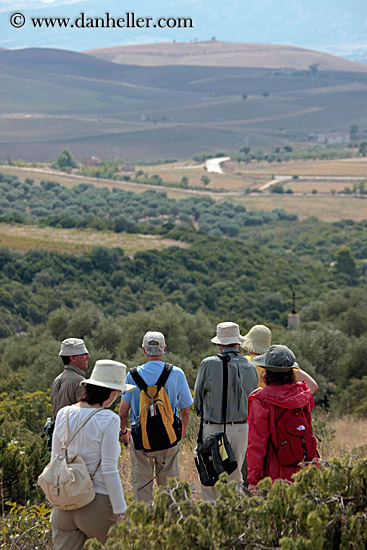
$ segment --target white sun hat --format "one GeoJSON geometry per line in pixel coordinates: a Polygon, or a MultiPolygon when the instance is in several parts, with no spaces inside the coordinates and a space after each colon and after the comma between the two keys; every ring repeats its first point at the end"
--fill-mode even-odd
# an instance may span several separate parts
{"type": "Polygon", "coordinates": [[[126,392],[134,390],[137,386],[125,383],[126,375],[126,365],[122,363],[112,360],[105,359],[96,361],[90,378],[80,382],[80,385],[84,385],[89,384],[126,392]]]}
{"type": "Polygon", "coordinates": [[[211,339],[211,342],[215,344],[227,345],[232,344],[241,344],[244,339],[240,334],[239,325],[233,322],[222,322],[217,325],[216,333],[215,337],[211,339]]]}

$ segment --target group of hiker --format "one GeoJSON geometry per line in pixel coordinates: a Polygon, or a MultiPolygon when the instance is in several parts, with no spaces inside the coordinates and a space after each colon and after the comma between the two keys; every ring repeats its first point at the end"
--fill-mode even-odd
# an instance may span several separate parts
{"type": "MultiPolygon", "coordinates": [[[[153,499],[153,484],[165,485],[168,478],[179,476],[178,454],[189,423],[191,404],[201,421],[198,442],[217,441],[219,459],[225,463],[224,454],[233,458],[229,478],[240,492],[246,487],[252,495],[256,493],[258,481],[266,477],[291,481],[293,474],[301,468],[301,463],[314,461],[318,455],[310,417],[314,404],[313,395],[318,385],[312,377],[300,369],[292,351],[284,345],[271,345],[271,331],[263,325],[256,325],[243,337],[236,322],[224,322],[217,325],[216,334],[211,340],[220,353],[206,358],[201,362],[196,380],[193,399],[183,370],[164,361],[163,356],[167,348],[164,335],[156,331],[149,331],[143,336],[142,347],[147,362],[126,372],[124,363],[106,359],[97,361],[90,377],[85,378],[90,356],[83,340],[74,337],[63,340],[59,354],[64,364],[64,370],[53,382],[51,388],[52,409],[55,422],[52,440],[51,457],[55,460],[67,446],[68,455],[82,457],[92,478],[95,496],[91,502],[75,509],[54,506],[51,517],[52,535],[55,550],[83,549],[86,539],[96,537],[103,543],[112,524],[123,519],[126,506],[118,469],[118,460],[121,450],[119,440],[130,448],[132,486],[135,499],[150,503],[153,499]],[[109,408],[122,393],[118,416],[109,408]]],[[[216,487],[204,482],[200,474],[202,499],[215,502],[217,498],[216,487]]]]}

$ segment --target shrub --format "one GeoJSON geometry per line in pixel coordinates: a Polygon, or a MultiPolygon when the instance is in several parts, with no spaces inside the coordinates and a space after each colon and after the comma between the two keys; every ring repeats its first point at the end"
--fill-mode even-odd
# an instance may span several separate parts
{"type": "Polygon", "coordinates": [[[1,465],[0,474],[0,480],[2,492],[2,497],[7,501],[15,502],[26,505],[29,502],[37,503],[44,501],[44,495],[36,483],[38,476],[50,459],[50,454],[45,441],[38,436],[34,436],[32,442],[23,444],[17,439],[10,439],[8,434],[12,427],[2,425],[5,434],[0,438],[0,461],[1,465]]]}
{"type": "Polygon", "coordinates": [[[11,507],[7,515],[3,526],[2,533],[3,544],[0,544],[0,548],[10,548],[13,550],[24,550],[28,549],[47,550],[51,548],[51,531],[49,521],[50,511],[45,504],[28,506],[17,505],[16,503],[10,503],[11,507]]]}
{"type": "Polygon", "coordinates": [[[319,469],[314,466],[301,470],[295,477],[296,481],[292,484],[279,480],[272,485],[269,477],[259,483],[260,495],[252,498],[241,494],[235,490],[234,485],[225,483],[225,473],[216,485],[219,495],[216,505],[192,499],[188,483],[170,479],[166,488],[160,487],[155,491],[153,507],[137,501],[128,506],[125,520],[112,528],[107,542],[103,545],[94,540],[86,543],[87,550],[113,550],[120,548],[127,550],[163,550],[195,548],[205,550],[261,548],[265,549],[276,548],[280,550],[333,550],[337,548],[344,550],[358,550],[364,548],[367,532],[366,512],[367,508],[367,460],[358,460],[353,464],[348,458],[343,462],[333,458],[330,463],[326,463],[319,469]]]}
{"type": "Polygon", "coordinates": [[[336,396],[332,404],[334,410],[338,413],[346,413],[357,418],[362,418],[367,416],[367,402],[365,398],[367,389],[367,376],[363,376],[362,378],[355,378],[351,379],[347,387],[336,396]]]}
{"type": "Polygon", "coordinates": [[[283,194],[284,192],[284,187],[279,183],[278,183],[274,185],[270,188],[270,190],[272,193],[283,194]]]}

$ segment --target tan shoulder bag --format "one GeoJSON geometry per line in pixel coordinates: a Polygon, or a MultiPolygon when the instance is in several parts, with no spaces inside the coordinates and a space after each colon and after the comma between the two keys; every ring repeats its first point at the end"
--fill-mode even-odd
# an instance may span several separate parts
{"type": "Polygon", "coordinates": [[[78,509],[88,504],[94,499],[95,495],[93,484],[93,479],[100,464],[99,462],[93,473],[89,474],[84,460],[81,456],[75,455],[69,462],[67,448],[71,442],[80,430],[89,420],[92,416],[102,409],[98,409],[91,412],[86,419],[82,422],[71,436],[69,436],[69,414],[70,406],[65,412],[65,441],[60,451],[44,469],[38,478],[38,484],[44,492],[47,499],[53,507],[64,510],[71,510],[78,509]]]}

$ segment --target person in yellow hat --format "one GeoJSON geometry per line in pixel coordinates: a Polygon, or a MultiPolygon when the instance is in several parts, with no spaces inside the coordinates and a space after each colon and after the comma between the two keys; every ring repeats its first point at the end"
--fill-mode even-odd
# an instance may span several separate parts
{"type": "MultiPolygon", "coordinates": [[[[244,340],[241,345],[241,350],[244,355],[248,359],[253,362],[254,357],[265,353],[271,344],[271,330],[264,325],[254,325],[250,330],[244,337],[244,340]]],[[[258,387],[265,387],[265,383],[261,380],[261,376],[264,369],[256,364],[256,367],[259,379],[258,387]]]]}

